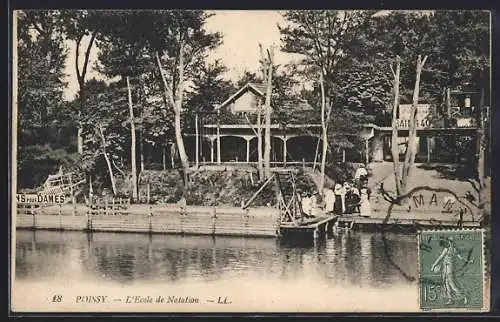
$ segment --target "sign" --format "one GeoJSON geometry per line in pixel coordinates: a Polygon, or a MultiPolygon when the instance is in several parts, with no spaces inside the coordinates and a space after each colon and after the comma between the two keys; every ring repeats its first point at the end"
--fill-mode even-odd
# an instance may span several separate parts
{"type": "MultiPolygon", "coordinates": [[[[417,107],[416,120],[416,124],[417,128],[427,128],[431,126],[430,120],[428,119],[430,111],[430,104],[419,104],[417,107]]],[[[411,110],[412,104],[399,104],[399,115],[396,124],[398,129],[404,129],[410,127],[410,122],[411,110]]]]}
{"type": "Polygon", "coordinates": [[[17,194],[16,198],[18,203],[34,203],[41,204],[39,203],[48,204],[63,204],[65,201],[65,197],[64,195],[54,194],[49,194],[45,195],[39,194],[17,194]]]}
{"type": "Polygon", "coordinates": [[[457,127],[462,128],[470,128],[475,126],[475,120],[471,117],[456,117],[457,127]]]}

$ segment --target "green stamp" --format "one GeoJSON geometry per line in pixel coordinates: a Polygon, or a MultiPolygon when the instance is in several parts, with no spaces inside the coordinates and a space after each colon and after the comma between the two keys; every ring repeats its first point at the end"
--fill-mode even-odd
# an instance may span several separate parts
{"type": "Polygon", "coordinates": [[[481,310],[484,306],[484,271],[483,230],[449,230],[423,231],[418,234],[419,250],[419,282],[420,306],[421,310],[458,309],[481,310]]]}

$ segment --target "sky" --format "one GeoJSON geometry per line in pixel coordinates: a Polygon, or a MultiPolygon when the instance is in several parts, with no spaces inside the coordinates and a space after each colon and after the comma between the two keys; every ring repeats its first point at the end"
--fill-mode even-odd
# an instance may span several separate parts
{"type": "MultiPolygon", "coordinates": [[[[211,53],[209,60],[221,59],[222,63],[228,67],[228,71],[225,76],[228,79],[235,81],[243,74],[245,70],[257,72],[259,68],[259,61],[260,57],[259,42],[265,49],[275,44],[275,64],[285,64],[297,58],[289,54],[283,53],[279,51],[280,41],[280,35],[277,24],[283,24],[284,20],[279,11],[263,10],[254,10],[250,11],[238,10],[212,11],[215,15],[208,19],[205,28],[211,32],[221,32],[223,35],[223,44],[211,53]]],[[[67,76],[68,87],[65,91],[65,98],[69,100],[73,99],[78,90],[78,86],[74,64],[75,56],[75,42],[68,43],[69,49],[65,72],[67,76]]],[[[87,75],[87,79],[95,77],[99,79],[101,77],[93,68],[97,58],[97,53],[98,49],[94,47],[90,58],[90,67],[92,68],[87,75]]],[[[83,65],[83,58],[80,64],[83,65]]]]}

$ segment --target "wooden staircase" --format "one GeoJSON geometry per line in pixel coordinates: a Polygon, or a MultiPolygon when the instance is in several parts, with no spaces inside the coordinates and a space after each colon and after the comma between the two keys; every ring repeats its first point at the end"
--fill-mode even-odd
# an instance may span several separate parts
{"type": "Polygon", "coordinates": [[[41,192],[37,192],[42,195],[48,195],[55,194],[62,195],[66,196],[65,203],[71,202],[72,198],[78,195],[83,191],[81,185],[86,182],[86,180],[83,175],[73,172],[64,173],[60,170],[58,173],[53,175],[49,175],[47,179],[41,188],[41,192]]]}

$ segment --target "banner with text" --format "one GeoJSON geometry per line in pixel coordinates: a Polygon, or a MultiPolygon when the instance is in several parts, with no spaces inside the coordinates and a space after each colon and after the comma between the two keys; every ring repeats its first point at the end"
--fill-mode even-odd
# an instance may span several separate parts
{"type": "MultiPolygon", "coordinates": [[[[430,104],[419,104],[417,107],[416,120],[417,128],[427,128],[431,126],[431,123],[429,119],[430,108],[430,104]]],[[[409,128],[410,124],[410,120],[411,110],[412,104],[399,104],[399,116],[397,120],[397,127],[400,129],[405,129],[409,128]]]]}

